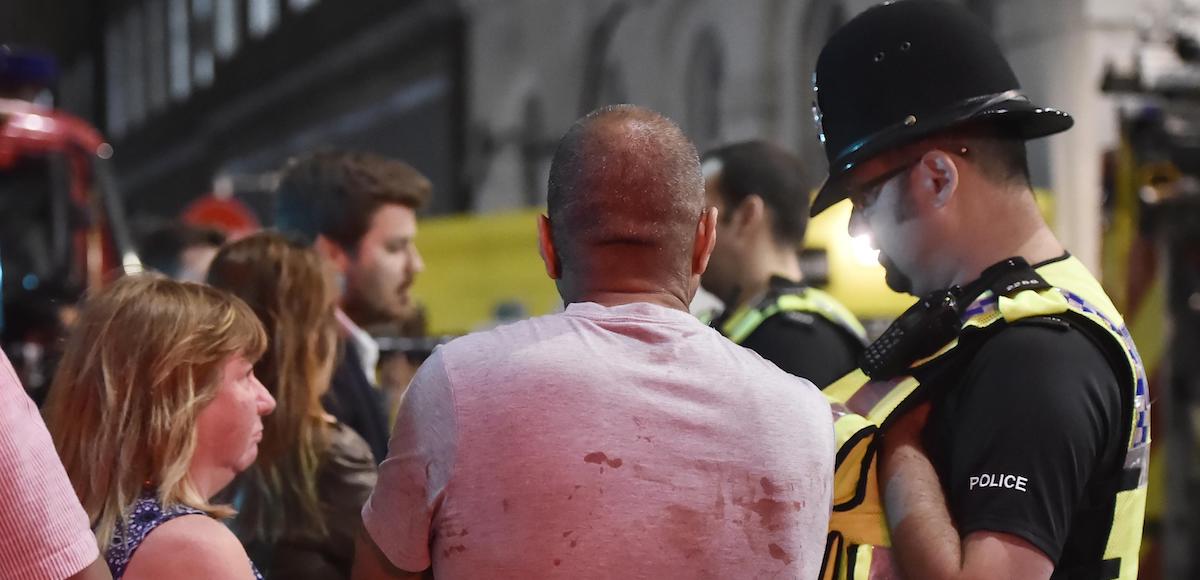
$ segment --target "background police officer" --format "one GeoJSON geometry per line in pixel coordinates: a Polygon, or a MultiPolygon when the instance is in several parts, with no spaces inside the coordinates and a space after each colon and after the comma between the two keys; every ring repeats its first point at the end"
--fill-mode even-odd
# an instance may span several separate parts
{"type": "Polygon", "coordinates": [[[724,302],[725,310],[711,325],[735,342],[753,350],[782,369],[822,387],[854,368],[865,343],[865,333],[856,318],[832,297],[804,283],[798,254],[803,242],[808,219],[809,195],[801,160],[781,147],[762,140],[725,145],[702,156],[707,204],[719,208],[719,236],[701,285],[724,302]]]}
{"type": "MultiPolygon", "coordinates": [[[[869,231],[879,248],[891,288],[925,297],[867,350],[862,367],[825,391],[882,427],[882,447],[875,466],[892,544],[891,559],[908,578],[1134,578],[1142,518],[1148,419],[1144,372],[1119,314],[1083,265],[1067,254],[1038,211],[1029,182],[1024,140],[1064,131],[1073,123],[1068,115],[1030,103],[988,31],[962,7],[938,0],[904,0],[871,8],[848,23],[829,40],[818,61],[815,80],[830,175],[814,203],[813,214],[848,196],[854,204],[850,228],[869,231]]],[[[888,568],[888,558],[859,559],[862,550],[846,552],[846,561],[878,571],[888,568]]]]}

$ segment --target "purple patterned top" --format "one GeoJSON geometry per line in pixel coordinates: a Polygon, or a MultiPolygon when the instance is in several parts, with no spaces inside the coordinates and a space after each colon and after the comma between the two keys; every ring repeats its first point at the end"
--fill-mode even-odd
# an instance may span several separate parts
{"type": "MultiPolygon", "coordinates": [[[[155,494],[147,491],[136,501],[127,520],[120,521],[114,533],[112,541],[105,553],[105,558],[114,580],[121,580],[134,553],[150,532],[160,525],[181,516],[194,514],[207,515],[203,511],[181,504],[163,509],[155,494]]],[[[251,566],[255,580],[263,580],[262,576],[251,561],[251,566]]]]}

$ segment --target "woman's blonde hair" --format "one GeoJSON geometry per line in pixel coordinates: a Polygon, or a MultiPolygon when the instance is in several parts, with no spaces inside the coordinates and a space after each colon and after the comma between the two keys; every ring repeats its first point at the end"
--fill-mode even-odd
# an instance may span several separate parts
{"type": "Polygon", "coordinates": [[[209,270],[209,282],[240,297],[254,310],[267,331],[270,347],[255,367],[255,373],[278,403],[274,413],[264,418],[264,431],[256,464],[244,475],[238,529],[244,540],[276,541],[285,530],[298,530],[324,537],[327,531],[317,492],[317,471],[329,445],[330,427],[321,399],[329,387],[336,351],[335,295],[320,258],[314,250],[275,233],[259,233],[226,245],[216,256],[209,270]]]}
{"type": "Polygon", "coordinates": [[[202,284],[180,282],[147,273],[121,278],[89,297],[68,340],[47,400],[47,422],[57,449],[78,496],[89,517],[102,551],[110,544],[116,526],[142,493],[153,489],[162,505],[183,504],[222,518],[234,513],[228,506],[210,504],[189,479],[188,471],[197,442],[196,422],[201,411],[219,391],[224,363],[238,353],[253,361],[266,349],[266,336],[254,313],[238,298],[202,284]]]}

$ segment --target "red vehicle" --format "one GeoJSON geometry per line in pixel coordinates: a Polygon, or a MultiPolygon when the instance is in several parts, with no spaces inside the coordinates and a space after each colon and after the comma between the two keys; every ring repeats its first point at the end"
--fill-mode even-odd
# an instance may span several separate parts
{"type": "Polygon", "coordinates": [[[99,132],[82,119],[25,99],[51,82],[53,75],[28,75],[29,71],[53,70],[53,61],[0,48],[0,293],[4,315],[0,322],[5,350],[36,399],[49,377],[53,351],[71,319],[64,311],[71,308],[79,294],[116,276],[142,269],[109,165],[113,150],[99,132]]]}
{"type": "Polygon", "coordinates": [[[45,281],[73,284],[84,288],[99,285],[111,274],[141,268],[127,227],[120,197],[115,188],[109,165],[112,149],[95,129],[77,117],[20,100],[0,99],[0,224],[0,259],[3,263],[3,289],[19,283],[24,290],[33,290],[45,281]]]}

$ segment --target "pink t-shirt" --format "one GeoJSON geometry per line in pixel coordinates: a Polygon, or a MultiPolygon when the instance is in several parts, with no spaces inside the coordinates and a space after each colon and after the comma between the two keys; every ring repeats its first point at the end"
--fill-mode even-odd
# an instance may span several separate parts
{"type": "Polygon", "coordinates": [[[57,580],[76,574],[98,558],[98,549],[86,514],[80,505],[37,408],[26,394],[7,356],[0,350],[0,539],[0,579],[57,580]]]}
{"type": "Polygon", "coordinates": [[[608,307],[587,303],[570,305],[564,314],[545,316],[458,339],[436,351],[416,375],[405,397],[376,489],[362,511],[367,531],[396,567],[414,572],[433,566],[436,578],[816,578],[821,562],[831,507],[834,439],[830,407],[812,384],[784,373],[749,350],[736,346],[686,313],[644,303],[608,307]]]}

